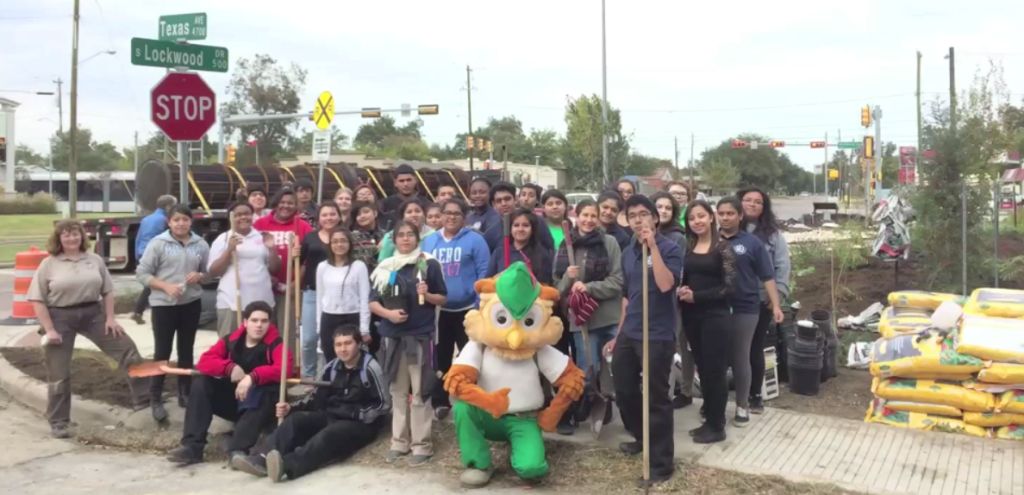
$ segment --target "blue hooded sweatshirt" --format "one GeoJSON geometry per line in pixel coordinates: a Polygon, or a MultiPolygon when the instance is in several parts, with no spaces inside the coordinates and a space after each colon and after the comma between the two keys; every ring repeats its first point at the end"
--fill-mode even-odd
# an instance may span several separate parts
{"type": "Polygon", "coordinates": [[[478,304],[478,296],[473,286],[477,280],[485,278],[490,254],[486,243],[480,234],[468,227],[464,227],[450,240],[444,239],[444,228],[428,236],[422,241],[422,250],[430,254],[440,263],[447,290],[447,301],[441,310],[458,311],[472,308],[478,304]]]}

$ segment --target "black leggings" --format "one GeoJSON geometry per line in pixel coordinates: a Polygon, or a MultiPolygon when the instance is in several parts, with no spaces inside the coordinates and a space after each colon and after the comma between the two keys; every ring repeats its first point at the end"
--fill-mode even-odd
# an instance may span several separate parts
{"type": "MultiPolygon", "coordinates": [[[[438,319],[438,343],[435,349],[436,355],[436,371],[440,372],[442,376],[450,369],[453,359],[453,350],[457,347],[460,351],[466,346],[468,339],[465,330],[464,319],[469,310],[451,312],[441,310],[438,319]]],[[[451,406],[448,394],[443,387],[443,381],[438,379],[431,393],[433,408],[451,406]]]]}
{"type": "Polygon", "coordinates": [[[764,357],[765,341],[770,326],[775,324],[773,320],[773,313],[770,307],[761,304],[759,313],[759,317],[753,337],[752,344],[750,350],[751,378],[750,397],[760,397],[764,378],[765,368],[765,361],[764,357]]]}
{"type": "MultiPolygon", "coordinates": [[[[154,340],[154,361],[169,360],[174,342],[177,333],[177,363],[179,368],[192,368],[194,363],[194,356],[193,349],[201,312],[201,300],[198,299],[192,302],[175,306],[153,306],[151,315],[154,340]]],[[[151,396],[156,399],[161,396],[164,384],[165,375],[158,375],[151,380],[151,396]]]]}
{"type": "Polygon", "coordinates": [[[730,338],[732,317],[726,313],[691,311],[683,312],[683,326],[693,353],[704,401],[705,417],[708,425],[719,431],[725,431],[725,411],[729,393],[726,372],[729,362],[730,338]]]}
{"type": "Polygon", "coordinates": [[[359,313],[343,314],[339,314],[321,313],[319,335],[321,350],[323,353],[325,363],[337,358],[333,345],[333,332],[339,327],[346,324],[359,325],[359,313]]]}

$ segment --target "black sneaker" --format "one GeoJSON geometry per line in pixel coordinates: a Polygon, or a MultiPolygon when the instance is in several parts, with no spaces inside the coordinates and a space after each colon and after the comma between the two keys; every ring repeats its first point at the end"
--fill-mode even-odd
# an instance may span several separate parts
{"type": "Polygon", "coordinates": [[[167,460],[180,466],[185,466],[202,462],[202,454],[197,455],[192,448],[185,446],[180,446],[168,452],[167,456],[167,460]]]}
{"type": "Polygon", "coordinates": [[[565,413],[562,418],[557,425],[556,430],[557,433],[564,436],[570,436],[574,434],[576,430],[576,423],[574,418],[571,414],[565,413]]]}
{"type": "Polygon", "coordinates": [[[162,423],[166,422],[168,418],[168,414],[162,402],[162,401],[154,399],[154,400],[151,404],[152,418],[158,423],[162,423]]]}
{"type": "Polygon", "coordinates": [[[133,313],[130,318],[133,321],[137,324],[141,325],[145,324],[145,320],[143,318],[142,314],[137,313],[133,313]]]}
{"type": "Polygon", "coordinates": [[[707,444],[720,442],[726,440],[726,435],[724,430],[718,431],[710,427],[702,431],[698,431],[693,437],[694,443],[701,444],[707,444]]]}
{"type": "Polygon", "coordinates": [[[57,424],[51,426],[51,436],[56,439],[66,439],[71,437],[71,433],[67,424],[57,424]]]}
{"type": "Polygon", "coordinates": [[[259,477],[266,477],[268,473],[265,457],[258,455],[247,456],[245,455],[233,455],[230,461],[230,465],[232,469],[250,474],[259,477]]]}
{"type": "Polygon", "coordinates": [[[749,412],[753,414],[764,414],[764,403],[762,398],[760,395],[749,397],[749,412]]]}
{"type": "Polygon", "coordinates": [[[267,475],[272,482],[276,483],[281,481],[284,477],[284,473],[283,458],[278,450],[272,450],[267,453],[265,461],[267,473],[267,475]]]}
{"type": "Polygon", "coordinates": [[[448,416],[451,410],[450,406],[441,406],[434,409],[434,417],[436,421],[444,421],[448,416]]]}
{"type": "Polygon", "coordinates": [[[623,453],[628,456],[633,456],[641,453],[643,449],[642,443],[638,441],[633,441],[631,442],[623,442],[619,444],[619,450],[623,453]]]}
{"type": "Polygon", "coordinates": [[[693,401],[692,397],[687,396],[680,393],[675,396],[672,401],[672,405],[674,409],[681,409],[691,405],[693,401]]]}
{"type": "Polygon", "coordinates": [[[691,429],[688,432],[691,437],[693,437],[711,428],[710,427],[706,422],[699,427],[691,429]]]}
{"type": "Polygon", "coordinates": [[[664,474],[658,474],[650,473],[650,480],[645,480],[641,477],[637,482],[637,486],[642,489],[646,488],[650,488],[667,481],[672,478],[672,473],[664,474]]]}

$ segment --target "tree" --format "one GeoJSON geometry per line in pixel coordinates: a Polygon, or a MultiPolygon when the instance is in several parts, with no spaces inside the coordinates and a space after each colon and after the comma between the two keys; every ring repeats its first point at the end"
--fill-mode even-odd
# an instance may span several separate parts
{"type": "Polygon", "coordinates": [[[41,155],[37,153],[29,146],[25,144],[18,144],[16,154],[18,162],[33,165],[46,165],[46,159],[41,155]]]}
{"type": "MultiPolygon", "coordinates": [[[[788,173],[792,173],[799,168],[792,163],[787,156],[781,153],[776,149],[765,146],[742,148],[732,148],[732,139],[727,139],[714,148],[705,152],[702,156],[702,162],[709,163],[714,160],[727,159],[736,168],[740,175],[739,183],[743,185],[756,185],[767,190],[779,190],[783,177],[788,173]]],[[[768,141],[766,137],[754,134],[742,134],[737,138],[749,142],[758,142],[762,143],[768,141]]]]}
{"type": "Polygon", "coordinates": [[[701,173],[702,181],[711,188],[714,194],[722,194],[733,191],[740,179],[740,173],[728,158],[715,158],[705,163],[702,168],[701,173]]]}
{"type": "Polygon", "coordinates": [[[1001,120],[998,109],[1003,107],[1009,96],[1002,81],[1001,70],[993,68],[987,74],[977,76],[972,87],[958,98],[956,129],[951,128],[950,109],[947,103],[937,101],[932,106],[932,115],[924,129],[923,142],[925,147],[936,152],[935,158],[918,168],[921,184],[912,199],[918,222],[915,232],[915,243],[928,258],[930,276],[925,289],[960,291],[961,284],[961,260],[966,259],[968,267],[967,290],[991,283],[989,266],[991,247],[988,236],[984,235],[991,196],[991,181],[998,172],[994,160],[1012,144],[1013,136],[1001,120]],[[961,217],[967,212],[966,253],[960,252],[963,239],[961,217]],[[962,206],[960,189],[966,185],[966,211],[962,206]]]}
{"type": "MultiPolygon", "coordinates": [[[[300,111],[300,94],[304,88],[307,72],[295,63],[286,68],[278,64],[276,60],[268,55],[257,54],[251,58],[242,58],[237,62],[227,89],[231,99],[220,109],[227,114],[257,114],[296,113],[300,111]]],[[[252,154],[258,151],[262,163],[270,162],[284,151],[291,135],[289,130],[297,127],[297,123],[289,121],[275,121],[239,126],[225,125],[225,132],[230,134],[236,128],[241,129],[243,140],[248,136],[255,137],[257,144],[252,154]]],[[[238,162],[249,161],[250,154],[246,153],[240,148],[238,162]]]]}
{"type": "MultiPolygon", "coordinates": [[[[576,187],[597,190],[604,186],[602,166],[602,136],[601,99],[596,95],[588,96],[584,95],[574,99],[570,99],[566,106],[565,119],[567,129],[562,151],[562,162],[566,169],[571,181],[575,182],[576,187]]],[[[605,132],[609,141],[609,180],[613,181],[622,176],[626,168],[630,149],[628,140],[622,133],[620,111],[610,107],[608,111],[608,127],[605,132]]]]}
{"type": "Polygon", "coordinates": [[[369,123],[361,125],[352,143],[359,149],[371,145],[377,148],[383,148],[385,139],[392,136],[400,136],[413,138],[417,140],[421,139],[421,128],[423,124],[422,120],[417,119],[409,121],[403,126],[397,126],[393,117],[385,115],[369,123]]]}
{"type": "MultiPolygon", "coordinates": [[[[114,145],[109,142],[98,143],[92,139],[91,130],[80,126],[77,128],[76,142],[78,158],[77,169],[81,171],[111,171],[121,169],[125,169],[124,158],[114,145]]],[[[55,169],[67,171],[70,158],[69,130],[62,133],[57,131],[51,139],[51,147],[54,151],[53,156],[53,164],[55,169]]]]}
{"type": "Polygon", "coordinates": [[[528,150],[528,154],[530,159],[527,163],[532,162],[535,157],[539,157],[540,163],[550,165],[555,164],[560,161],[560,152],[562,148],[562,141],[555,131],[544,129],[531,129],[527,142],[528,150]]]}

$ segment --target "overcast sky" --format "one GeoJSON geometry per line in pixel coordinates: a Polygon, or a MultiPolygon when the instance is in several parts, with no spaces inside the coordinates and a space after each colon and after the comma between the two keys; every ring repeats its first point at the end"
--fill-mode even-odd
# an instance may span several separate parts
{"type": "MultiPolygon", "coordinates": [[[[671,160],[674,137],[678,136],[681,164],[690,156],[690,134],[694,133],[696,154],[742,132],[756,132],[792,143],[842,136],[843,141],[860,138],[859,107],[868,102],[883,107],[883,140],[915,145],[915,50],[923,52],[922,89],[924,102],[948,95],[947,47],[956,46],[957,87],[965,89],[990,60],[1002,64],[1015,103],[1024,96],[1024,48],[1019,47],[1024,1],[832,1],[719,2],[607,0],[609,103],[623,111],[623,126],[636,150],[671,160]]],[[[309,70],[302,105],[311,110],[319,91],[333,91],[337,110],[437,102],[442,114],[423,118],[426,141],[450,144],[466,127],[466,65],[473,66],[473,121],[480,126],[489,118],[515,114],[527,129],[552,129],[563,135],[566,97],[601,92],[601,30],[600,1],[521,0],[514,2],[446,1],[337,2],[297,0],[286,2],[223,0],[215,1],[81,0],[80,60],[104,50],[117,50],[116,55],[100,55],[81,64],[79,72],[79,121],[99,140],[130,147],[134,131],[144,138],[157,129],[149,120],[149,92],[163,74],[163,69],[130,65],[130,38],[156,38],[159,15],[207,11],[210,31],[203,44],[229,47],[232,67],[237,59],[262,52],[309,70]]],[[[43,153],[58,121],[54,98],[13,91],[54,91],[54,78],[70,79],[71,1],[6,0],[0,14],[0,29],[6,46],[0,53],[0,96],[19,101],[17,139],[43,153]]],[[[790,146],[783,150],[805,169],[822,162],[823,151],[790,146]]],[[[223,98],[229,75],[203,72],[204,79],[223,98]]],[[[362,121],[338,116],[334,123],[352,137],[362,121]]],[[[67,128],[69,94],[65,94],[64,123],[67,128]]]]}

